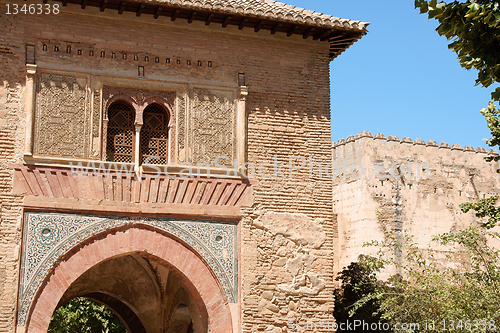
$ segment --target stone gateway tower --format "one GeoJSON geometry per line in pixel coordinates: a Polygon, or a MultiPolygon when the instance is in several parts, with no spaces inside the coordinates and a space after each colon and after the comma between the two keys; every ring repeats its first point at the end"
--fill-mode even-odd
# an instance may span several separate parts
{"type": "Polygon", "coordinates": [[[336,230],[332,205],[332,178],[317,170],[332,161],[329,101],[329,62],[366,33],[367,24],[333,17],[268,0],[154,0],[88,0],[38,1],[0,0],[0,332],[46,332],[53,311],[73,298],[83,296],[105,304],[120,316],[130,332],[170,333],[284,332],[292,326],[321,321],[332,323],[334,276],[334,236],[336,230]],[[317,163],[312,171],[302,165],[305,160],[317,163]]]}

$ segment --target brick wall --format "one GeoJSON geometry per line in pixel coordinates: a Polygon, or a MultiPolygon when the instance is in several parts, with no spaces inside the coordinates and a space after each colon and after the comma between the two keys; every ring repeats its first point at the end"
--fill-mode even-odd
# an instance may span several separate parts
{"type": "MultiPolygon", "coordinates": [[[[98,7],[81,10],[79,6],[69,5],[57,15],[1,15],[1,28],[8,32],[0,36],[0,60],[2,67],[0,82],[0,193],[2,204],[0,253],[1,257],[0,272],[6,279],[0,279],[0,331],[8,332],[13,330],[16,302],[22,197],[12,195],[12,173],[7,163],[21,162],[24,133],[23,87],[25,83],[25,44],[35,44],[37,68],[79,71],[119,77],[138,78],[138,66],[145,66],[145,80],[169,81],[187,78],[208,84],[235,84],[238,73],[245,73],[249,90],[247,102],[248,126],[247,160],[255,165],[266,162],[289,163],[289,155],[302,156],[324,164],[331,161],[328,42],[304,40],[299,36],[287,37],[283,34],[270,35],[268,31],[254,32],[250,29],[239,30],[230,26],[224,29],[215,23],[207,27],[201,22],[170,21],[168,17],[158,19],[126,13],[120,16],[114,11],[99,12],[98,7]],[[125,61],[121,56],[123,52],[129,55],[125,61]],[[71,45],[71,53],[67,53],[67,45],[71,45]]],[[[254,187],[254,204],[246,209],[241,224],[241,307],[243,332],[254,332],[269,327],[280,333],[288,321],[301,322],[331,319],[333,278],[333,226],[331,200],[331,179],[317,175],[309,179],[309,169],[295,171],[292,179],[265,179],[256,175],[259,184],[254,187]],[[264,220],[273,212],[279,224],[298,218],[303,222],[305,235],[320,229],[326,236],[323,243],[316,247],[301,238],[266,227],[262,228],[255,220],[264,220]],[[317,228],[308,231],[309,224],[317,228]]],[[[262,170],[271,176],[273,171],[267,166],[262,170]]],[[[281,169],[287,177],[288,167],[281,169]]]]}
{"type": "Polygon", "coordinates": [[[21,198],[12,194],[12,172],[8,167],[8,163],[20,160],[21,148],[23,144],[24,117],[23,102],[23,88],[25,80],[24,73],[24,47],[23,42],[19,37],[19,17],[7,16],[2,13],[0,21],[0,61],[2,68],[0,75],[0,200],[1,204],[0,219],[0,332],[12,332],[14,325],[14,319],[17,290],[19,262],[20,230],[20,224],[21,220],[20,211],[21,198]]]}

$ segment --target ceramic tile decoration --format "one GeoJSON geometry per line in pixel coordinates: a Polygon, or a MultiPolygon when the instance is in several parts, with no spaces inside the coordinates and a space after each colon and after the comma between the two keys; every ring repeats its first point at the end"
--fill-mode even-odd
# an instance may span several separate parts
{"type": "Polygon", "coordinates": [[[166,232],[180,239],[188,244],[204,258],[219,280],[229,303],[237,302],[237,245],[236,224],[227,222],[173,219],[165,219],[130,217],[120,217],[34,212],[26,212],[25,217],[20,289],[18,325],[24,325],[29,307],[40,285],[60,258],[72,248],[89,238],[101,232],[128,225],[142,224],[154,227],[166,232]]]}

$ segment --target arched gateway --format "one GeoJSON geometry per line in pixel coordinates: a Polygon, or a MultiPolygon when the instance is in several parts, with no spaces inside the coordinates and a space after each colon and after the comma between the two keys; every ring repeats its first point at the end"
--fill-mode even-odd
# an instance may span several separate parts
{"type": "MultiPolygon", "coordinates": [[[[0,64],[4,64],[0,84],[0,331],[21,333],[46,332],[55,308],[80,295],[108,305],[133,333],[227,333],[282,332],[311,323],[333,322],[334,255],[344,250],[336,241],[341,235],[332,204],[332,180],[328,171],[332,164],[329,63],[367,32],[367,23],[343,19],[267,0],[187,1],[147,0],[52,0],[43,6],[45,15],[3,15],[2,20],[14,33],[3,35],[0,64]]],[[[3,1],[13,12],[16,0],[3,1]]],[[[348,159],[362,151],[350,150],[348,159]]]]}
{"type": "MultiPolygon", "coordinates": [[[[25,330],[29,332],[46,332],[54,310],[74,297],[83,296],[104,303],[121,318],[130,332],[158,333],[163,332],[225,333],[233,331],[230,311],[223,283],[219,281],[222,273],[220,265],[228,264],[218,254],[233,248],[234,234],[232,225],[223,225],[211,222],[194,224],[187,220],[112,218],[41,213],[27,213],[26,236],[40,242],[38,263],[31,249],[25,249],[26,267],[31,262],[34,268],[31,275],[24,272],[24,288],[21,297],[29,308],[20,306],[20,317],[25,316],[25,330]],[[44,268],[51,264],[51,255],[69,248],[43,277],[44,268]],[[204,231],[207,239],[193,237],[196,229],[204,231]],[[39,285],[37,292],[30,298],[30,284],[39,285]],[[84,230],[89,230],[93,235],[87,238],[84,230]],[[56,222],[67,221],[65,226],[56,222]],[[43,282],[37,283],[40,278],[43,282]]],[[[229,252],[229,259],[235,261],[229,252]]]]}

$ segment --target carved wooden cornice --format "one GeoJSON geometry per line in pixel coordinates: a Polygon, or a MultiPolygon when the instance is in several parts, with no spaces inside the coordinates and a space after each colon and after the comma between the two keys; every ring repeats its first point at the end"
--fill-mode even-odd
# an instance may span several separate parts
{"type": "Polygon", "coordinates": [[[141,180],[133,176],[128,178],[125,173],[111,171],[107,177],[100,173],[88,172],[86,177],[82,171],[72,172],[71,168],[15,164],[10,166],[14,171],[14,193],[24,195],[24,207],[51,210],[89,210],[96,213],[108,212],[117,212],[131,214],[201,216],[236,218],[241,216],[240,207],[252,204],[252,185],[255,181],[239,178],[186,178],[179,175],[162,175],[157,178],[147,178],[144,174],[141,180]]]}

